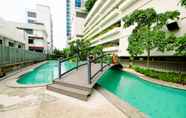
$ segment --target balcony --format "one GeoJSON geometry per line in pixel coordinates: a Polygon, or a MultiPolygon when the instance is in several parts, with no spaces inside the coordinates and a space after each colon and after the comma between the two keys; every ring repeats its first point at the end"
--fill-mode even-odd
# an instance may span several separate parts
{"type": "Polygon", "coordinates": [[[89,32],[89,33],[85,35],[85,38],[91,39],[92,38],[98,34],[99,33],[105,30],[105,29],[118,22],[119,17],[119,13],[117,9],[115,9],[108,17],[107,15],[107,19],[106,17],[102,22],[100,22],[99,26],[98,26],[91,30],[91,32],[89,32]]]}
{"type": "Polygon", "coordinates": [[[109,0],[105,2],[105,5],[104,3],[102,7],[98,12],[97,10],[97,14],[94,16],[92,18],[89,22],[89,23],[85,25],[84,32],[86,34],[93,28],[97,25],[100,23],[98,22],[100,22],[106,17],[107,17],[108,14],[116,8],[117,8],[117,6],[121,4],[123,1],[124,0],[110,0],[109,2],[109,0]]]}
{"type": "Polygon", "coordinates": [[[105,11],[107,13],[108,10],[106,9],[110,7],[108,7],[113,1],[114,0],[109,0],[105,2],[105,3],[97,13],[96,15],[92,17],[92,18],[85,27],[84,31],[86,34],[88,30],[89,31],[94,25],[95,27],[95,24],[98,23],[94,21],[99,21],[101,19],[103,19],[101,18],[105,15],[103,15],[105,11]],[[97,18],[99,19],[96,19],[97,18]]]}
{"type": "Polygon", "coordinates": [[[112,47],[108,47],[103,49],[104,52],[118,52],[119,48],[118,46],[114,46],[112,47]]]}
{"type": "Polygon", "coordinates": [[[102,0],[98,0],[100,1],[97,1],[88,15],[86,19],[85,24],[85,26],[96,13],[101,7],[101,5],[106,1],[102,0]]]}
{"type": "Polygon", "coordinates": [[[117,27],[108,32],[104,34],[99,36],[95,39],[90,42],[93,43],[93,47],[94,46],[106,43],[112,41],[119,39],[120,35],[119,36],[120,32],[120,28],[117,27]]]}

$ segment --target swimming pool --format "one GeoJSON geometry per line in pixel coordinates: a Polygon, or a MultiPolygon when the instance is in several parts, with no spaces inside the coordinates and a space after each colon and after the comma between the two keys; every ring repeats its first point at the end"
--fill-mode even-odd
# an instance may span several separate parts
{"type": "Polygon", "coordinates": [[[111,69],[104,73],[103,76],[99,79],[98,84],[100,85],[107,90],[111,92],[117,96],[121,99],[128,102],[130,104],[135,107],[140,111],[144,113],[150,118],[186,118],[186,91],[167,87],[159,85],[143,80],[137,76],[130,73],[112,69],[111,69]]]}
{"type": "MultiPolygon", "coordinates": [[[[40,66],[25,74],[19,77],[21,78],[16,81],[20,84],[32,85],[47,84],[51,84],[54,79],[58,78],[58,61],[48,61],[48,62],[40,66]]],[[[76,66],[74,63],[69,62],[65,62],[61,64],[61,69],[62,73],[76,66]]]]}

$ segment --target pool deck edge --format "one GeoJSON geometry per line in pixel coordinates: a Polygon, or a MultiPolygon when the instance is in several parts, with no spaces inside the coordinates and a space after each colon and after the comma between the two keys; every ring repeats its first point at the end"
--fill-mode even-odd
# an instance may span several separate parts
{"type": "Polygon", "coordinates": [[[132,69],[128,68],[124,68],[123,71],[129,72],[136,75],[142,79],[149,82],[164,86],[173,88],[182,90],[186,90],[186,85],[176,84],[178,83],[167,82],[162,80],[154,79],[150,77],[146,76],[143,74],[139,73],[132,69]]]}
{"type": "Polygon", "coordinates": [[[129,118],[148,118],[146,114],[142,112],[141,112],[136,108],[132,106],[126,102],[121,100],[121,99],[114,95],[110,92],[100,86],[101,85],[96,84],[96,86],[94,88],[100,93],[112,104],[117,108],[124,114],[129,118]]]}
{"type": "Polygon", "coordinates": [[[17,81],[21,75],[25,75],[24,74],[29,72],[38,67],[48,62],[49,61],[42,61],[44,62],[40,62],[26,67],[19,70],[18,71],[16,74],[11,76],[6,79],[9,81],[6,82],[6,86],[14,88],[22,88],[37,87],[46,86],[46,84],[32,85],[25,85],[17,83],[17,81]]]}

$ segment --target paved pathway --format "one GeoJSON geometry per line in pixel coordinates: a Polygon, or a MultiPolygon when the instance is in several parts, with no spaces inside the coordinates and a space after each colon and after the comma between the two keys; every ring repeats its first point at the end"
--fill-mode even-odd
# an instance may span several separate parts
{"type": "MultiPolygon", "coordinates": [[[[94,89],[93,93],[87,102],[63,95],[58,94],[47,90],[46,87],[23,88],[11,88],[6,86],[6,82],[9,80],[2,80],[4,81],[0,81],[0,100],[3,100],[3,102],[0,102],[0,118],[89,118],[99,118],[126,118],[126,116],[119,110],[104,98],[100,93],[95,90],[94,89]]],[[[9,78],[12,79],[17,79],[15,78],[9,78]]]]}

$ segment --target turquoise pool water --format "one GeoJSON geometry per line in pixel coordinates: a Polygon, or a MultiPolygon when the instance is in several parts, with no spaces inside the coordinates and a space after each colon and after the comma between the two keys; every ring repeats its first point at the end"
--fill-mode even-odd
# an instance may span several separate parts
{"type": "Polygon", "coordinates": [[[166,87],[148,82],[143,80],[136,76],[130,73],[112,69],[111,69],[104,73],[103,75],[98,82],[99,85],[111,92],[123,100],[128,102],[130,104],[135,107],[140,111],[145,113],[149,118],[186,118],[186,91],[172,88],[166,87]]]}
{"type": "MultiPolygon", "coordinates": [[[[56,61],[48,61],[47,63],[40,66],[25,74],[20,77],[21,78],[17,80],[18,83],[23,84],[35,85],[36,84],[48,84],[52,83],[52,81],[58,77],[58,62],[56,61]]],[[[61,64],[62,73],[74,67],[75,67],[75,63],[65,62],[61,64]]]]}

